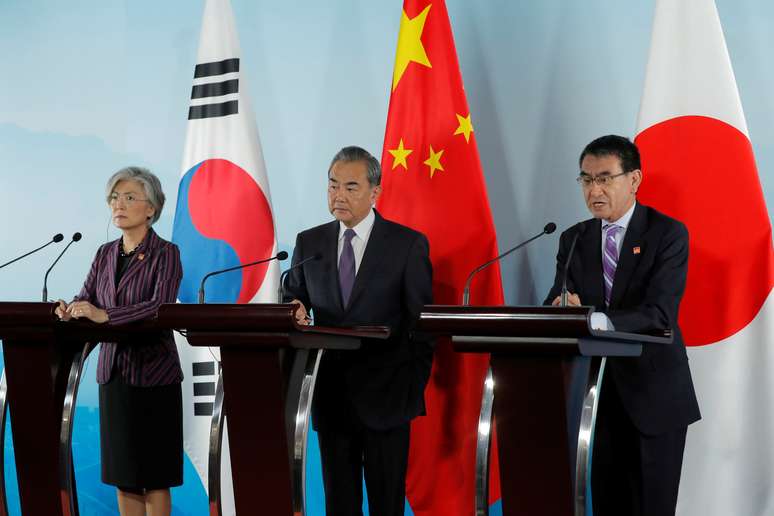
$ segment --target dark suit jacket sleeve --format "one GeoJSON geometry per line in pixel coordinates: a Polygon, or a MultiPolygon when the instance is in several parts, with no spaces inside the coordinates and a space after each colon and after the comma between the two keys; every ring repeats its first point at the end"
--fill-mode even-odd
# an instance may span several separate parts
{"type": "Polygon", "coordinates": [[[122,324],[154,317],[160,305],[164,303],[174,303],[182,277],[182,267],[178,247],[173,244],[168,244],[159,249],[158,268],[155,275],[143,275],[131,280],[140,282],[151,281],[156,283],[151,299],[128,305],[115,307],[106,309],[109,319],[108,324],[122,324]]]}
{"type": "MultiPolygon", "coordinates": [[[[285,287],[283,301],[288,302],[297,299],[301,301],[308,311],[310,307],[310,301],[305,278],[302,266],[291,270],[288,274],[285,283],[285,287]]],[[[302,234],[298,234],[296,240],[296,242],[291,262],[291,268],[301,261],[306,258],[305,251],[303,247],[302,234]]]]}
{"type": "Polygon", "coordinates": [[[420,233],[412,244],[408,257],[403,283],[403,290],[404,304],[409,316],[409,329],[414,330],[423,306],[433,302],[432,287],[432,267],[429,252],[429,244],[427,238],[420,233]]]}
{"type": "Polygon", "coordinates": [[[679,305],[685,289],[688,258],[688,231],[682,223],[672,220],[660,240],[654,263],[646,280],[647,284],[642,301],[632,308],[609,310],[607,314],[617,330],[631,332],[644,332],[669,328],[677,328],[677,318],[679,305]]]}

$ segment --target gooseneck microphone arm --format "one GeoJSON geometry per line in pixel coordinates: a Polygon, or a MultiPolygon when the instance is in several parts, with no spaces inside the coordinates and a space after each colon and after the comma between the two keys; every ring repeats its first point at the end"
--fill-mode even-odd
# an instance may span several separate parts
{"type": "Polygon", "coordinates": [[[233,271],[250,267],[256,265],[274,260],[282,261],[288,258],[288,254],[286,251],[281,251],[272,257],[236,266],[221,270],[213,271],[205,275],[202,279],[200,284],[200,288],[198,292],[198,304],[205,304],[205,293],[204,286],[207,279],[213,276],[233,271]]]}
{"type": "Polygon", "coordinates": [[[470,285],[474,276],[479,272],[494,263],[500,260],[515,251],[525,246],[545,234],[552,234],[556,229],[556,223],[550,222],[544,226],[543,231],[536,235],[512,248],[498,256],[484,263],[472,271],[467,278],[464,289],[462,303],[465,306],[469,305],[470,289],[470,285]]]}
{"type": "Polygon", "coordinates": [[[43,245],[14,259],[11,260],[1,265],[0,264],[0,269],[1,269],[38,251],[44,248],[53,243],[57,243],[62,241],[64,237],[61,233],[57,233],[59,234],[54,235],[50,241],[43,245]]]}
{"type": "Polygon", "coordinates": [[[564,265],[563,276],[563,281],[560,299],[560,306],[564,307],[568,306],[568,299],[567,280],[570,263],[578,240],[585,230],[585,227],[580,223],[576,232],[573,238],[567,259],[564,265]]]}
{"type": "Polygon", "coordinates": [[[82,237],[81,232],[77,232],[73,234],[70,242],[67,245],[60,253],[52,264],[45,273],[43,286],[42,293],[42,302],[47,302],[48,300],[47,281],[49,274],[54,267],[58,262],[63,255],[73,243],[80,241],[82,237]]]}
{"type": "Polygon", "coordinates": [[[319,253],[317,253],[305,259],[304,259],[293,265],[286,270],[281,274],[280,279],[278,290],[278,303],[283,303],[284,295],[285,291],[284,287],[284,283],[285,279],[290,272],[295,269],[298,268],[311,261],[315,261],[321,259],[322,255],[319,253]]]}

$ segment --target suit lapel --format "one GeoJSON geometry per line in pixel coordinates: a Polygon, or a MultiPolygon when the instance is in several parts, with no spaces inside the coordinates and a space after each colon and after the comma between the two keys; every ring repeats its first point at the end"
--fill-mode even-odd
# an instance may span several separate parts
{"type": "Polygon", "coordinates": [[[110,247],[104,256],[105,264],[105,290],[107,297],[110,301],[110,307],[115,306],[116,300],[116,286],[115,282],[117,259],[121,240],[119,239],[114,242],[110,247]]]}
{"type": "Polygon", "coordinates": [[[344,309],[341,294],[341,290],[339,281],[338,262],[338,246],[339,230],[340,224],[337,219],[329,224],[325,231],[325,241],[322,246],[324,263],[328,264],[326,276],[327,290],[332,293],[337,306],[343,312],[344,309]]]}
{"type": "Polygon", "coordinates": [[[593,305],[599,308],[604,308],[604,281],[602,267],[601,242],[601,223],[599,219],[592,219],[586,227],[585,232],[580,242],[583,268],[583,287],[584,296],[580,299],[584,305],[593,305]]]}
{"type": "Polygon", "coordinates": [[[364,290],[368,282],[370,277],[374,275],[382,261],[389,251],[389,242],[387,225],[382,217],[375,211],[375,219],[361,263],[356,276],[355,281],[348,305],[345,309],[347,309],[353,305],[357,298],[364,290]]]}
{"type": "Polygon", "coordinates": [[[643,237],[646,227],[646,213],[644,208],[639,204],[637,204],[626,231],[619,255],[619,258],[614,278],[610,301],[610,307],[616,307],[620,301],[629,283],[631,277],[638,264],[644,250],[644,242],[643,237]],[[634,251],[639,248],[637,252],[634,251]]]}

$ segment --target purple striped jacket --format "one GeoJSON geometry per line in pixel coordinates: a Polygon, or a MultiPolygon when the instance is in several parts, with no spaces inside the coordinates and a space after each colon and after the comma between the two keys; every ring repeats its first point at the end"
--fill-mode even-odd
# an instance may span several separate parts
{"type": "MultiPolygon", "coordinates": [[[[109,317],[107,324],[116,325],[155,317],[160,304],[175,302],[182,275],[182,267],[177,246],[160,238],[151,228],[116,287],[115,278],[120,239],[102,245],[98,250],[82,290],[74,300],[85,300],[100,308],[105,309],[109,317]]],[[[114,370],[118,372],[127,384],[138,386],[151,386],[181,383],[183,375],[175,343],[171,330],[163,330],[158,337],[145,336],[136,342],[101,343],[97,369],[97,382],[103,384],[109,381],[114,370]]]]}

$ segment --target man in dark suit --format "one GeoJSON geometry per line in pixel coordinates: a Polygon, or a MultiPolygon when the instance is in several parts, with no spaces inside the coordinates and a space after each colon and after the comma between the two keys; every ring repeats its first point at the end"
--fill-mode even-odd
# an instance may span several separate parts
{"type": "Polygon", "coordinates": [[[366,151],[358,147],[346,147],[336,154],[328,171],[328,207],[336,220],[302,232],[298,235],[293,256],[293,265],[318,253],[322,258],[310,261],[290,273],[286,287],[287,299],[300,304],[297,316],[299,322],[307,322],[307,311],[312,310],[316,324],[328,326],[387,325],[392,331],[387,341],[363,341],[361,349],[353,352],[325,351],[318,371],[312,409],[313,424],[318,433],[322,462],[327,514],[333,516],[361,515],[363,473],[367,488],[370,514],[391,516],[404,514],[405,484],[408,457],[410,420],[424,413],[424,389],[430,374],[432,351],[429,341],[413,338],[411,332],[423,305],[432,303],[432,270],[427,239],[421,233],[384,219],[372,208],[380,192],[381,169],[379,162],[366,151]]]}
{"type": "Polygon", "coordinates": [[[647,332],[671,328],[675,339],[671,345],[644,345],[642,355],[636,358],[608,358],[601,392],[594,441],[592,465],[592,499],[594,516],[642,515],[647,516],[674,515],[677,498],[687,426],[701,418],[678,320],[678,310],[686,282],[688,251],[688,232],[682,223],[636,201],[636,194],[642,179],[639,153],[635,145],[626,138],[610,135],[593,140],[581,153],[579,183],[593,218],[575,225],[561,235],[555,281],[545,303],[558,305],[564,267],[573,239],[578,235],[568,274],[568,304],[594,306],[592,326],[629,332],[647,332]]]}

